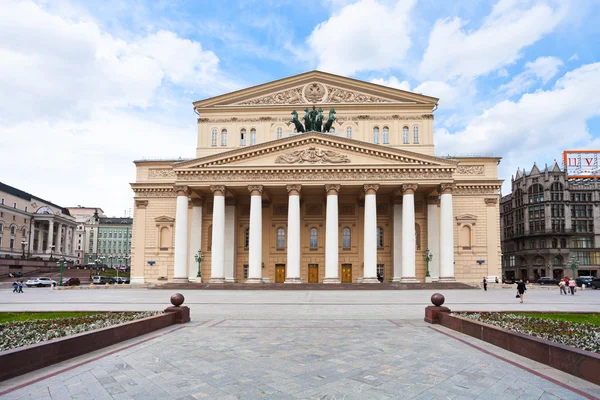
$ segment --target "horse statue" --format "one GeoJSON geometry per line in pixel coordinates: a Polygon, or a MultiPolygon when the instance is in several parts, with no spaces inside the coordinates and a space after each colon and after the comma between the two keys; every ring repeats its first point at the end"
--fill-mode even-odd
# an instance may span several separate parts
{"type": "Polygon", "coordinates": [[[299,133],[305,132],[305,130],[302,124],[299,120],[298,118],[298,114],[294,109],[291,113],[293,116],[292,120],[288,122],[294,123],[296,131],[299,133]]]}
{"type": "Polygon", "coordinates": [[[332,128],[333,123],[336,119],[335,115],[336,113],[335,109],[333,108],[332,108],[329,113],[329,115],[328,119],[323,128],[323,132],[330,132],[331,126],[332,128]]]}
{"type": "Polygon", "coordinates": [[[321,108],[319,108],[317,116],[315,123],[315,128],[314,130],[318,132],[321,132],[323,123],[323,109],[321,108]]]}
{"type": "Polygon", "coordinates": [[[305,113],[304,118],[303,116],[305,131],[309,131],[311,126],[311,124],[309,108],[308,107],[304,109],[305,113]]]}

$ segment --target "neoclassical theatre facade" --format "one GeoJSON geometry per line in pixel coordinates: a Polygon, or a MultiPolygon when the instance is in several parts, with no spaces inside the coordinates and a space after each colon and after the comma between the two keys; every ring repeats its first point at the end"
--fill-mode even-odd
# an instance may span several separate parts
{"type": "Polygon", "coordinates": [[[485,277],[500,276],[499,194],[501,183],[497,175],[498,157],[438,157],[434,156],[433,117],[438,99],[317,71],[313,71],[193,103],[198,125],[195,159],[183,160],[136,160],[137,176],[133,188],[135,200],[132,252],[132,283],[173,282],[321,283],[378,282],[378,275],[391,282],[478,281],[485,277]]]}

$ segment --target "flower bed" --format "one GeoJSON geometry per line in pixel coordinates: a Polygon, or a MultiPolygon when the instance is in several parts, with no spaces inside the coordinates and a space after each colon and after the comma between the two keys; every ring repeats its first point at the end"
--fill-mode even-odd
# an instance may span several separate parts
{"type": "Polygon", "coordinates": [[[159,312],[120,312],[118,313],[101,313],[79,317],[8,322],[0,324],[0,351],[4,351],[20,347],[34,344],[54,339],[103,328],[160,314],[159,312]]]}
{"type": "Polygon", "coordinates": [[[553,342],[575,347],[579,349],[593,352],[600,353],[600,327],[593,324],[588,324],[571,322],[567,322],[513,314],[509,313],[492,313],[484,312],[482,313],[452,313],[458,316],[492,325],[516,332],[545,339],[553,342]]]}

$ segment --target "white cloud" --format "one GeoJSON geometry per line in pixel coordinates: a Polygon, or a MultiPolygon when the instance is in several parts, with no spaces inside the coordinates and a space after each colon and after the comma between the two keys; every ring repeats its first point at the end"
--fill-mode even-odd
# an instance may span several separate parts
{"type": "Polygon", "coordinates": [[[397,89],[408,91],[410,91],[410,85],[408,81],[404,80],[405,81],[400,81],[397,77],[393,76],[392,75],[389,79],[379,78],[372,79],[371,82],[375,84],[391,87],[397,89]]]}
{"type": "Polygon", "coordinates": [[[498,91],[508,96],[511,96],[525,92],[538,82],[540,81],[545,84],[557,74],[560,68],[564,63],[559,59],[555,57],[538,57],[535,61],[526,63],[524,71],[517,75],[509,82],[500,86],[498,91]]]}
{"type": "Polygon", "coordinates": [[[311,49],[315,53],[318,60],[318,69],[344,75],[351,75],[359,71],[380,70],[396,67],[401,63],[411,45],[410,34],[410,12],[416,0],[399,0],[392,7],[375,0],[361,0],[356,3],[347,5],[313,30],[307,41],[311,49]]]}
{"type": "Polygon", "coordinates": [[[566,14],[565,8],[555,9],[543,2],[530,6],[530,2],[515,0],[500,0],[478,29],[471,31],[466,28],[467,22],[459,18],[438,20],[430,34],[428,46],[420,66],[420,75],[424,78],[445,80],[460,76],[472,78],[492,72],[515,62],[521,55],[521,50],[537,41],[545,35],[553,31],[566,14]]]}
{"type": "Polygon", "coordinates": [[[501,176],[508,176],[515,171],[517,167],[537,161],[539,166],[558,158],[564,149],[590,146],[592,138],[587,129],[587,120],[600,115],[600,97],[596,96],[600,89],[600,62],[583,66],[567,73],[557,81],[552,89],[523,95],[518,101],[503,101],[486,110],[480,115],[469,122],[464,129],[454,134],[439,129],[435,132],[438,154],[485,153],[492,152],[503,157],[501,165],[501,176]]]}
{"type": "Polygon", "coordinates": [[[575,61],[579,59],[579,58],[577,54],[573,54],[568,60],[569,61],[575,61]]]}
{"type": "Polygon", "coordinates": [[[415,88],[413,92],[425,94],[424,95],[440,98],[439,105],[445,109],[452,109],[456,108],[460,105],[461,97],[461,90],[459,87],[450,85],[448,83],[439,81],[425,81],[415,88]]]}

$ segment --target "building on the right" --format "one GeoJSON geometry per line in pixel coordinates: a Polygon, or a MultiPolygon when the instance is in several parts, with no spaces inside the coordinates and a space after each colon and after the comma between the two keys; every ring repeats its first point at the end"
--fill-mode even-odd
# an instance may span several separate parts
{"type": "Polygon", "coordinates": [[[511,180],[512,192],[501,198],[500,205],[502,260],[502,276],[507,279],[522,279],[532,281],[545,276],[555,278],[585,276],[600,276],[600,183],[596,177],[583,179],[570,177],[567,168],[561,169],[555,160],[551,167],[546,166],[542,171],[535,163],[529,173],[519,169],[511,180]]]}

